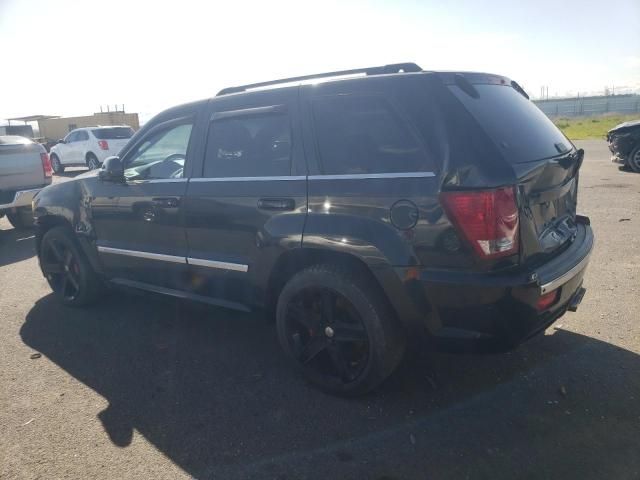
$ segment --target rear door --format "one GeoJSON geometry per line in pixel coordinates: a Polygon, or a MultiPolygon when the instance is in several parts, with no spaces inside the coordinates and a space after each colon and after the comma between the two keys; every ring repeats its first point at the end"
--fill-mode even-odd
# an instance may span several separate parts
{"type": "Polygon", "coordinates": [[[208,117],[209,122],[204,159],[189,183],[185,203],[186,225],[192,293],[204,296],[226,305],[240,307],[249,304],[261,304],[264,300],[263,286],[267,284],[269,274],[278,257],[286,250],[300,246],[307,206],[306,178],[297,101],[297,88],[214,98],[211,102],[208,117]]]}
{"type": "MultiPolygon", "coordinates": [[[[409,119],[406,110],[398,100],[397,92],[413,88],[413,84],[372,77],[366,81],[348,80],[303,87],[302,106],[305,116],[305,148],[310,167],[308,216],[305,228],[303,246],[349,251],[372,264],[405,266],[419,264],[423,255],[438,258],[436,248],[441,228],[436,223],[441,216],[438,204],[438,155],[409,119]]],[[[421,106],[431,120],[430,105],[421,106]]]]}
{"type": "Polygon", "coordinates": [[[74,161],[78,163],[86,163],[86,154],[89,148],[90,138],[88,132],[85,130],[81,130],[77,132],[76,142],[75,140],[74,145],[74,161]]]}

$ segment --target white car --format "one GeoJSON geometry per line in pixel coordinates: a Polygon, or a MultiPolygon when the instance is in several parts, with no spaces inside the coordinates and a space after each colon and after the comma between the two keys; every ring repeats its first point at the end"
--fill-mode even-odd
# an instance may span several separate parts
{"type": "Polygon", "coordinates": [[[130,127],[125,125],[107,126],[85,127],[73,130],[62,140],[50,149],[50,158],[53,169],[56,174],[64,172],[65,167],[74,166],[86,166],[90,169],[99,168],[106,157],[117,155],[134,134],[134,130],[130,127]]]}

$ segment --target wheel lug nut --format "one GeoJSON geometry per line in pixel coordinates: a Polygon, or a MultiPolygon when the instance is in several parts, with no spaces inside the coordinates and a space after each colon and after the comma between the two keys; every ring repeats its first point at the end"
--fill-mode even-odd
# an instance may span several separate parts
{"type": "Polygon", "coordinates": [[[333,337],[335,332],[334,331],[330,326],[327,326],[324,331],[325,335],[329,338],[331,338],[333,337]]]}

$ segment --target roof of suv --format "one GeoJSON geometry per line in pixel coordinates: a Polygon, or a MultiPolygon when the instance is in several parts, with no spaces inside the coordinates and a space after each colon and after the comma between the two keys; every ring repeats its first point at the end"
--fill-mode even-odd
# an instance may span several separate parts
{"type": "Polygon", "coordinates": [[[423,72],[422,68],[414,63],[400,63],[374,67],[328,72],[287,78],[256,83],[233,87],[227,87],[220,91],[217,95],[218,96],[245,92],[249,90],[280,86],[280,88],[299,84],[305,82],[312,82],[324,79],[331,81],[350,79],[357,75],[362,76],[373,76],[395,74],[423,72]]]}

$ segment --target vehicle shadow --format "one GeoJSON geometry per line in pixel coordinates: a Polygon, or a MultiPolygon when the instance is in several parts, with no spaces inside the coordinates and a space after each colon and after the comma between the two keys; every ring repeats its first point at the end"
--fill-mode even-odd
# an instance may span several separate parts
{"type": "Polygon", "coordinates": [[[19,230],[12,228],[0,229],[0,267],[18,262],[35,256],[34,233],[32,229],[19,230]]]}
{"type": "Polygon", "coordinates": [[[108,400],[109,406],[97,415],[113,443],[126,448],[135,429],[193,478],[370,478],[374,479],[429,478],[630,478],[640,472],[640,374],[639,355],[591,338],[562,330],[535,339],[513,353],[503,355],[459,356],[421,352],[414,354],[378,392],[363,398],[345,399],[329,396],[305,384],[289,367],[279,349],[273,326],[257,314],[249,315],[144,296],[117,294],[121,299],[82,310],[63,307],[50,295],[39,300],[28,314],[21,331],[22,340],[108,400]]]}

